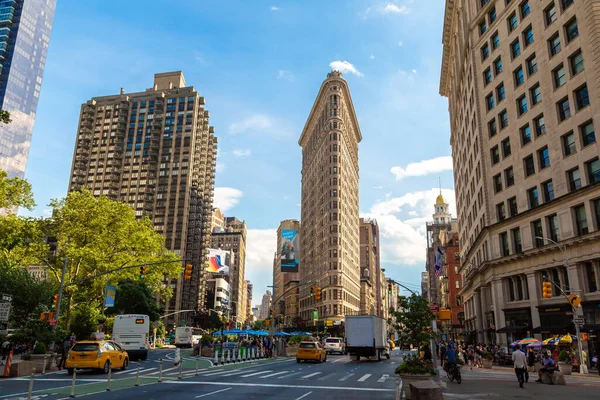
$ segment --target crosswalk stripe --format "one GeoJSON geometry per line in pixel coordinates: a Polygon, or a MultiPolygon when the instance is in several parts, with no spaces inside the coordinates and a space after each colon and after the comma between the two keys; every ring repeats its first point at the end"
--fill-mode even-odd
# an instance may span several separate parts
{"type": "Polygon", "coordinates": [[[351,374],[348,374],[345,376],[339,379],[339,381],[344,381],[348,379],[354,375],[356,374],[353,373],[349,373],[351,374]]]}
{"type": "Polygon", "coordinates": [[[225,375],[226,377],[238,375],[250,372],[254,372],[256,370],[242,370],[237,372],[229,373],[225,375]]]}
{"type": "Polygon", "coordinates": [[[305,379],[321,374],[321,372],[314,372],[316,373],[309,374],[299,378],[300,379],[305,379]]]}
{"type": "Polygon", "coordinates": [[[366,374],[357,380],[359,381],[357,382],[363,382],[369,378],[369,377],[373,375],[371,374],[366,374]]]}
{"type": "Polygon", "coordinates": [[[301,374],[303,372],[296,372],[283,376],[278,377],[278,379],[282,379],[292,377],[292,376],[301,374]]]}
{"type": "Polygon", "coordinates": [[[274,372],[271,370],[267,370],[265,371],[261,371],[249,374],[243,375],[240,376],[244,378],[246,377],[250,377],[263,374],[265,373],[274,372]]]}
{"type": "MultiPolygon", "coordinates": [[[[157,370],[157,368],[149,368],[147,369],[140,369],[140,375],[141,375],[153,370],[157,370]]],[[[135,371],[129,371],[129,374],[132,375],[137,373],[137,370],[133,370],[135,371]]]]}
{"type": "Polygon", "coordinates": [[[228,373],[229,371],[225,370],[227,371],[212,372],[206,373],[201,375],[206,377],[211,376],[220,375],[228,373]]]}
{"type": "Polygon", "coordinates": [[[381,383],[386,381],[389,377],[389,375],[388,374],[384,374],[377,382],[381,383]]]}
{"type": "Polygon", "coordinates": [[[288,371],[281,371],[283,372],[279,372],[263,376],[259,377],[262,379],[269,378],[275,376],[284,374],[290,372],[288,371]]]}
{"type": "MultiPolygon", "coordinates": [[[[167,372],[175,369],[179,367],[171,367],[173,368],[163,369],[163,374],[167,372]]],[[[154,372],[153,372],[147,375],[154,375],[159,373],[161,371],[156,371],[154,372]]]]}

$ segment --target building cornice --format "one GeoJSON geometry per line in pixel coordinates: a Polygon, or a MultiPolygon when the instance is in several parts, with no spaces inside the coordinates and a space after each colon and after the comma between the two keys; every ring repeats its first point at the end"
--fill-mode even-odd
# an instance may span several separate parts
{"type": "Polygon", "coordinates": [[[452,50],[452,29],[455,11],[456,9],[456,0],[446,0],[442,40],[443,48],[443,52],[441,66],[441,75],[439,92],[443,97],[448,97],[449,93],[448,86],[449,82],[450,57],[452,50]]]}

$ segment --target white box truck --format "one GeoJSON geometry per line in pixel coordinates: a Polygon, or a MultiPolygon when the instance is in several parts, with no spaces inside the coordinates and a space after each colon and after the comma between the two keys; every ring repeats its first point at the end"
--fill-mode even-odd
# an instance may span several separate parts
{"type": "Polygon", "coordinates": [[[386,351],[387,346],[386,327],[386,321],[376,316],[368,315],[346,315],[345,320],[346,348],[347,353],[357,361],[362,357],[377,357],[378,362],[384,354],[389,360],[389,351],[386,351]]]}

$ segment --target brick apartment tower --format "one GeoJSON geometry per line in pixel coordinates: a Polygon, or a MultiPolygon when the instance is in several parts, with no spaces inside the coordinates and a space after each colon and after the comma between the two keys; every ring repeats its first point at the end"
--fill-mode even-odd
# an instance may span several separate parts
{"type": "MultiPolygon", "coordinates": [[[[192,86],[187,86],[182,71],[155,74],[153,87],[142,92],[126,93],[122,88],[120,94],[92,98],[82,105],[68,191],[86,188],[96,196],[103,196],[129,204],[140,218],[146,216],[152,220],[155,230],[164,236],[169,250],[191,261],[193,268],[192,281],[184,281],[179,277],[166,277],[166,284],[173,288],[173,298],[165,305],[165,313],[186,309],[204,309],[206,283],[202,276],[209,244],[216,162],[217,142],[213,127],[209,126],[209,112],[204,109],[205,101],[192,86]]],[[[191,320],[191,315],[177,314],[166,322],[175,322],[181,319],[191,320]]]]}
{"type": "Polygon", "coordinates": [[[322,288],[322,302],[316,302],[315,298],[309,296],[310,285],[300,287],[300,316],[307,321],[313,321],[313,311],[317,309],[319,319],[342,320],[344,315],[358,313],[360,308],[359,227],[358,145],[362,138],[348,86],[339,71],[332,71],[322,84],[298,143],[302,146],[301,235],[301,252],[299,272],[300,284],[311,282],[322,288]]]}

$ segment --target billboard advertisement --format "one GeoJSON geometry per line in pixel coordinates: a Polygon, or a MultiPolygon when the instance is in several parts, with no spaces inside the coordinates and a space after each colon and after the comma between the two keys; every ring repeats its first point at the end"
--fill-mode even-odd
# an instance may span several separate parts
{"type": "Polygon", "coordinates": [[[229,269],[231,262],[231,252],[229,251],[217,249],[209,249],[208,260],[208,272],[213,273],[225,274],[229,274],[229,269]]]}
{"type": "Polygon", "coordinates": [[[280,253],[281,269],[282,272],[298,272],[299,258],[299,238],[297,230],[289,230],[283,229],[282,233],[280,253]]]}

